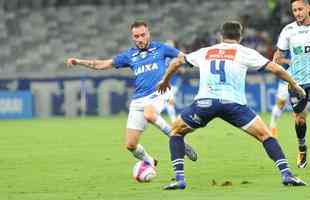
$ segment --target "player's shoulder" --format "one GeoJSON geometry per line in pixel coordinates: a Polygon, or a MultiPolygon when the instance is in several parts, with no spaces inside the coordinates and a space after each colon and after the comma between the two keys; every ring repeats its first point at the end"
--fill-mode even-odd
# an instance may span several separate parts
{"type": "Polygon", "coordinates": [[[134,57],[138,55],[140,51],[137,47],[131,47],[129,48],[124,50],[118,53],[117,55],[121,56],[121,57],[129,59],[129,58],[134,57]]]}
{"type": "Polygon", "coordinates": [[[150,44],[149,48],[152,48],[150,49],[155,48],[155,49],[159,48],[169,46],[167,45],[166,44],[159,41],[151,41],[150,44]]]}
{"type": "Polygon", "coordinates": [[[257,51],[255,49],[244,46],[240,44],[235,45],[237,46],[237,52],[248,53],[257,53],[257,51]]]}
{"type": "Polygon", "coordinates": [[[282,32],[289,32],[293,30],[297,27],[298,27],[298,25],[296,21],[295,21],[293,22],[292,22],[288,24],[283,27],[282,32]]]}

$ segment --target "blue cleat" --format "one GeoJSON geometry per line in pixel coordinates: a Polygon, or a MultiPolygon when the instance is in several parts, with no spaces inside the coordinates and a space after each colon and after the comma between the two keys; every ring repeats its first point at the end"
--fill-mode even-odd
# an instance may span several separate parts
{"type": "Polygon", "coordinates": [[[307,184],[302,180],[297,177],[296,177],[292,175],[287,175],[283,177],[283,182],[282,182],[284,186],[306,186],[307,184]]]}
{"type": "Polygon", "coordinates": [[[177,181],[173,182],[163,187],[165,188],[162,189],[167,190],[182,190],[186,188],[186,184],[185,181],[177,181]]]}

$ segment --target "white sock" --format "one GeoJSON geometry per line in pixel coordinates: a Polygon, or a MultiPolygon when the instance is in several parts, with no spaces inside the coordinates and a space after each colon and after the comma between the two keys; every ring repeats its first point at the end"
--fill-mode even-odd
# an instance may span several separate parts
{"type": "Polygon", "coordinates": [[[164,119],[164,118],[159,115],[157,115],[157,119],[156,119],[155,123],[152,123],[161,130],[165,135],[170,136],[171,131],[171,127],[164,119]]]}
{"type": "Polygon", "coordinates": [[[176,119],[176,113],[174,105],[168,104],[167,103],[166,108],[167,112],[171,120],[171,122],[174,122],[176,119]]]}
{"type": "Polygon", "coordinates": [[[151,164],[152,165],[154,165],[154,159],[146,152],[141,144],[138,144],[136,149],[132,151],[131,151],[134,157],[140,160],[146,161],[147,162],[151,164]]]}
{"type": "Polygon", "coordinates": [[[273,108],[270,122],[270,126],[271,128],[275,128],[277,125],[278,120],[280,117],[282,113],[282,109],[280,109],[276,104],[273,108]]]}

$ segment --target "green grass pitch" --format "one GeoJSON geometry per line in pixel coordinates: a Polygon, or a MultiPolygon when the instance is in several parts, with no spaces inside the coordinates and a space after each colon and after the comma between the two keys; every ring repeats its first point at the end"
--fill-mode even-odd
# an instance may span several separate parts
{"type": "MultiPolygon", "coordinates": [[[[0,200],[130,200],[170,200],[207,200],[242,200],[289,200],[293,199],[302,200],[310,200],[310,191],[309,186],[296,188],[282,186],[280,176],[272,161],[267,156],[260,143],[239,130],[220,120],[215,120],[209,124],[207,128],[201,129],[187,137],[187,141],[195,147],[199,154],[199,159],[196,163],[186,160],[186,175],[188,187],[183,191],[163,191],[162,186],[168,183],[173,174],[169,159],[168,142],[167,138],[154,127],[149,126],[142,138],[141,142],[146,148],[149,153],[160,161],[157,169],[158,175],[151,183],[136,183],[132,177],[132,168],[136,161],[127,151],[124,147],[124,133],[126,122],[126,115],[112,117],[68,119],[42,119],[14,121],[0,121],[0,200]],[[221,186],[226,180],[232,183],[227,186],[221,186]]],[[[310,184],[310,166],[305,169],[296,169],[295,158],[297,151],[297,145],[291,116],[287,113],[279,121],[279,139],[290,163],[292,170],[301,178],[310,184]]],[[[265,121],[269,121],[269,114],[262,115],[265,121]]]]}

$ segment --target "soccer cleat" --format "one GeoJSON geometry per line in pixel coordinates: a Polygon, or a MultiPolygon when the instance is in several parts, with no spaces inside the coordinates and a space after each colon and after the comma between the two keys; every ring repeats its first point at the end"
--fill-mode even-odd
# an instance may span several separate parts
{"type": "Polygon", "coordinates": [[[195,161],[198,159],[198,156],[194,149],[189,145],[190,144],[185,143],[185,154],[190,160],[195,161]]]}
{"type": "Polygon", "coordinates": [[[162,189],[167,190],[182,190],[186,188],[186,184],[185,181],[174,181],[176,182],[171,182],[171,183],[163,187],[165,188],[162,189]]]}
{"type": "Polygon", "coordinates": [[[307,165],[307,151],[302,151],[304,152],[299,152],[297,158],[297,164],[298,168],[305,168],[307,165]]]}
{"type": "Polygon", "coordinates": [[[158,160],[154,159],[153,158],[153,163],[152,163],[145,161],[145,163],[147,163],[149,165],[153,166],[155,168],[158,164],[158,160]]]}
{"type": "Polygon", "coordinates": [[[284,186],[306,186],[307,184],[303,181],[297,177],[296,177],[292,175],[288,175],[283,177],[283,182],[282,182],[284,186]]]}
{"type": "Polygon", "coordinates": [[[305,168],[307,164],[307,146],[305,145],[301,146],[299,146],[299,152],[297,158],[297,164],[298,168],[305,168]]]}
{"type": "Polygon", "coordinates": [[[154,159],[154,166],[156,167],[158,164],[158,160],[154,159]]]}

